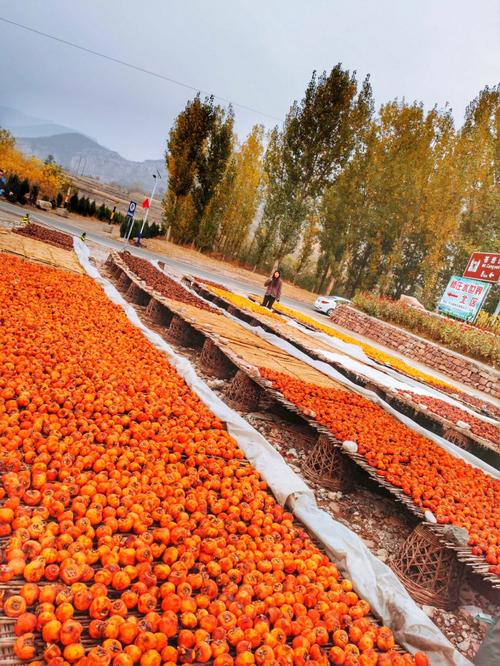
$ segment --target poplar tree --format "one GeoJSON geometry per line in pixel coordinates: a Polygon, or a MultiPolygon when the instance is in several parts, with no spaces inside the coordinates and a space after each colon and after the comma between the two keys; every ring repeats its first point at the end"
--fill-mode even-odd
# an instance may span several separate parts
{"type": "Polygon", "coordinates": [[[216,193],[209,206],[208,214],[215,219],[217,226],[216,248],[225,257],[235,258],[239,254],[254,220],[261,200],[262,186],[263,126],[255,125],[243,144],[233,151],[223,178],[218,184],[216,193]]]}
{"type": "Polygon", "coordinates": [[[339,63],[329,74],[325,72],[318,77],[315,71],[301,101],[292,104],[281,132],[275,129],[272,135],[265,161],[267,187],[264,213],[256,241],[256,258],[259,263],[272,253],[276,263],[292,252],[298,244],[310,209],[315,206],[324,189],[333,182],[347,162],[356,144],[356,134],[360,127],[366,123],[371,113],[371,87],[367,78],[359,91],[355,74],[343,69],[339,63]]]}
{"type": "Polygon", "coordinates": [[[184,244],[201,241],[200,226],[205,209],[213,195],[217,184],[223,175],[231,151],[233,118],[232,109],[226,112],[219,106],[214,105],[213,96],[202,100],[198,94],[194,99],[189,101],[183,111],[178,115],[170,133],[167,147],[166,162],[169,179],[168,186],[163,203],[164,218],[166,223],[170,228],[173,240],[184,244]]]}
{"type": "Polygon", "coordinates": [[[457,159],[462,178],[463,204],[459,227],[459,232],[451,246],[453,257],[450,270],[462,272],[472,251],[495,251],[500,245],[500,197],[499,193],[500,177],[500,84],[494,87],[485,87],[466,109],[465,120],[458,137],[457,159]]]}
{"type": "Polygon", "coordinates": [[[213,108],[211,116],[211,123],[203,151],[199,153],[197,163],[197,177],[193,187],[193,200],[196,212],[194,220],[196,228],[195,245],[202,250],[212,250],[218,230],[218,220],[212,216],[204,215],[226,170],[227,164],[232,151],[234,117],[231,107],[227,113],[219,106],[213,108]]]}

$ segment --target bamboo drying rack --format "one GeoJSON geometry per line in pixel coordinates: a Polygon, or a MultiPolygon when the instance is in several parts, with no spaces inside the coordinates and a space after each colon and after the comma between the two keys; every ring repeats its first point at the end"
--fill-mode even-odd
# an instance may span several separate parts
{"type": "MultiPolygon", "coordinates": [[[[214,342],[236,367],[244,372],[272,398],[285,407],[289,411],[299,416],[320,434],[324,434],[334,445],[342,448],[342,452],[348,456],[382,488],[386,490],[429,528],[437,537],[443,546],[455,552],[458,560],[463,563],[496,589],[500,589],[500,576],[489,572],[489,566],[484,559],[473,554],[469,546],[457,545],[446,536],[446,525],[428,523],[422,509],[418,507],[398,488],[379,475],[374,468],[370,466],[360,454],[345,450],[340,441],[335,438],[329,429],[317,422],[314,415],[306,413],[288,400],[274,388],[271,382],[260,375],[257,367],[238,354],[246,346],[236,347],[237,351],[230,345],[225,343],[222,337],[214,331],[204,318],[207,312],[190,305],[167,299],[150,288],[131,271],[125,265],[117,253],[113,253],[108,259],[107,266],[114,266],[114,278],[125,275],[130,282],[134,282],[151,297],[162,303],[184,319],[188,323],[214,342]]],[[[268,345],[274,357],[279,350],[271,345],[268,345]]],[[[343,390],[347,389],[330,380],[332,385],[343,390]]],[[[221,324],[222,330],[227,328],[228,318],[221,324]]],[[[248,331],[243,329],[246,340],[252,334],[248,331]]],[[[327,378],[321,372],[315,371],[320,377],[327,378]]],[[[287,366],[286,373],[291,374],[287,366]]],[[[303,366],[313,370],[304,363],[303,366]]]]}
{"type": "Polygon", "coordinates": [[[0,252],[4,252],[8,254],[12,254],[35,263],[40,263],[79,274],[83,274],[83,270],[78,261],[74,252],[59,248],[39,240],[24,236],[0,229],[0,252]]]}
{"type": "MultiPolygon", "coordinates": [[[[494,442],[479,436],[468,429],[462,427],[440,415],[433,412],[410,398],[354,371],[348,369],[340,363],[332,360],[324,352],[331,352],[332,348],[321,340],[310,337],[298,329],[288,326],[284,319],[282,323],[270,317],[238,307],[222,297],[213,293],[201,283],[187,276],[183,279],[195,291],[204,298],[217,304],[225,309],[231,308],[234,315],[258,325],[267,331],[285,340],[316,360],[327,363],[339,372],[355,383],[365,388],[374,390],[381,398],[400,411],[396,403],[405,404],[406,409],[404,413],[412,419],[421,424],[425,423],[432,431],[455,443],[463,441],[463,449],[478,446],[500,455],[500,442],[494,442]]],[[[294,320],[315,333],[319,331],[299,320],[294,320]]],[[[379,364],[386,368],[391,367],[384,364],[379,364]]]]}

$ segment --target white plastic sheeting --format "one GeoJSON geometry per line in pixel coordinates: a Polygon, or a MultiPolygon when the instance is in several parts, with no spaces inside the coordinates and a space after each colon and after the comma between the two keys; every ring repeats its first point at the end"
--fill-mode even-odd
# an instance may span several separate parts
{"type": "Polygon", "coordinates": [[[348,343],[338,338],[336,338],[318,330],[311,330],[293,319],[287,318],[288,324],[309,335],[321,340],[334,347],[340,351],[369,365],[374,365],[374,361],[366,355],[361,346],[355,343],[348,343]]]}
{"type": "Polygon", "coordinates": [[[437,398],[466,412],[473,415],[483,421],[496,425],[499,424],[497,420],[477,412],[444,393],[437,392],[427,388],[421,384],[416,382],[410,385],[401,378],[396,378],[376,368],[363,363],[339,353],[322,349],[315,349],[314,351],[329,360],[339,364],[344,367],[368,378],[387,388],[399,391],[409,391],[417,395],[432,397],[437,398]]]}
{"type": "Polygon", "coordinates": [[[278,347],[294,357],[302,361],[355,392],[362,395],[372,402],[377,404],[399,421],[416,432],[430,439],[453,456],[462,460],[495,478],[500,480],[500,472],[487,463],[436,434],[424,428],[392,407],[374,392],[366,389],[354,383],[339,372],[326,362],[315,360],[290,343],[275,335],[264,330],[260,327],[254,327],[227,313],[226,315],[271,344],[278,347]]]}
{"type": "Polygon", "coordinates": [[[143,325],[133,307],[127,303],[112,284],[100,275],[99,271],[89,262],[89,249],[78,239],[74,239],[74,248],[80,262],[88,275],[101,285],[110,300],[121,306],[131,323],[140,329],[148,340],[166,355],[170,363],[209,409],[226,423],[228,431],[236,440],[249,460],[259,471],[279,502],[283,504],[288,500],[294,514],[323,544],[330,557],[356,584],[356,589],[370,604],[374,613],[388,626],[392,629],[398,642],[411,652],[421,650],[429,655],[432,666],[472,666],[470,662],[454,648],[427,616],[413,601],[390,568],[372,555],[358,536],[317,507],[313,494],[301,478],[291,470],[277,451],[247,422],[221,400],[197,375],[189,361],[180,356],[158,335],[143,325]]]}
{"type": "Polygon", "coordinates": [[[416,394],[437,398],[467,412],[488,423],[497,424],[497,420],[475,411],[447,394],[399,372],[395,369],[387,367],[381,369],[378,363],[366,355],[364,351],[357,345],[348,343],[322,332],[310,330],[294,320],[288,318],[287,323],[311,337],[322,341],[332,347],[332,353],[322,349],[313,350],[331,360],[341,364],[345,367],[369,378],[386,387],[402,391],[410,391],[416,394]],[[334,350],[341,352],[336,354],[334,350]]]}

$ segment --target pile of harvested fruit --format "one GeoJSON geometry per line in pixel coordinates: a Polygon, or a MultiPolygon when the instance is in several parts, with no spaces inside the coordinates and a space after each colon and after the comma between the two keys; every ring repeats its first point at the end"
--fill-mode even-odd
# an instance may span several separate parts
{"type": "Polygon", "coordinates": [[[283,318],[271,310],[260,305],[243,296],[238,295],[224,288],[219,287],[208,281],[202,281],[209,291],[217,296],[219,296],[238,308],[242,308],[249,311],[272,318],[281,322],[283,318]]]}
{"type": "Polygon", "coordinates": [[[353,344],[361,348],[368,357],[379,363],[393,368],[400,372],[425,384],[432,386],[479,410],[490,414],[495,417],[500,417],[500,409],[491,403],[460,390],[456,387],[410,365],[401,359],[396,357],[346,334],[330,326],[323,324],[312,318],[298,311],[278,303],[273,306],[276,310],[326,334],[337,338],[349,344],[353,344]]]}
{"type": "Polygon", "coordinates": [[[455,423],[459,421],[469,424],[471,431],[478,436],[495,443],[500,442],[500,426],[486,421],[462,409],[443,400],[429,396],[425,396],[413,393],[409,391],[401,391],[403,395],[408,397],[413,401],[424,405],[432,412],[447,419],[449,421],[455,423]]]}
{"type": "Polygon", "coordinates": [[[162,356],[90,279],[3,256],[0,277],[0,468],[2,472],[0,522],[2,551],[0,574],[3,614],[15,624],[14,650],[17,657],[37,665],[119,666],[204,663],[226,666],[289,664],[365,666],[426,666],[427,656],[397,653],[391,631],[372,622],[368,605],[286,511],[279,506],[235,442],[162,356]]]}
{"type": "Polygon", "coordinates": [[[378,474],[410,498],[415,506],[432,511],[439,523],[456,525],[467,530],[472,553],[485,558],[491,573],[500,574],[500,482],[462,460],[454,457],[431,440],[420,435],[395,419],[381,408],[359,395],[342,390],[319,387],[262,367],[259,372],[287,399],[307,414],[312,414],[317,421],[326,426],[339,441],[356,441],[359,452],[378,474]]]}
{"type": "Polygon", "coordinates": [[[205,285],[211,286],[220,289],[226,289],[226,287],[220,283],[215,282],[207,279],[194,276],[194,280],[205,285]]]}
{"type": "Polygon", "coordinates": [[[150,287],[166,297],[175,300],[191,305],[197,306],[197,308],[213,312],[218,312],[217,310],[190,292],[177,282],[153,266],[149,261],[133,255],[126,251],[120,253],[120,257],[131,271],[140,279],[144,281],[150,287]]]}
{"type": "Polygon", "coordinates": [[[14,233],[39,240],[59,248],[69,250],[73,250],[73,240],[71,236],[65,233],[33,223],[28,223],[27,225],[14,229],[14,233]]]}

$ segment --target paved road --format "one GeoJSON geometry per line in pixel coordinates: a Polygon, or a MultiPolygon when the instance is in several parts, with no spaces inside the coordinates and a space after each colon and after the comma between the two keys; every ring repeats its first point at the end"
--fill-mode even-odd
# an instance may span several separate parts
{"type": "MultiPolygon", "coordinates": [[[[104,232],[86,231],[88,239],[111,249],[122,250],[126,248],[133,254],[151,260],[165,261],[166,265],[179,274],[194,274],[203,278],[217,282],[222,282],[232,290],[247,294],[251,291],[256,292],[256,286],[236,276],[232,277],[225,275],[221,278],[217,271],[205,266],[193,266],[192,262],[186,260],[169,257],[137,247],[128,245],[121,241],[112,238],[104,232]]],[[[56,218],[41,211],[33,212],[33,209],[27,209],[33,222],[37,220],[48,226],[72,235],[81,236],[82,228],[77,226],[69,220],[56,218]]],[[[319,321],[323,321],[327,319],[319,314],[315,313],[313,309],[300,301],[285,296],[281,299],[283,304],[297,309],[309,315],[318,317],[319,321]]],[[[21,217],[25,212],[22,208],[1,200],[0,205],[0,212],[4,211],[21,217]]]]}

